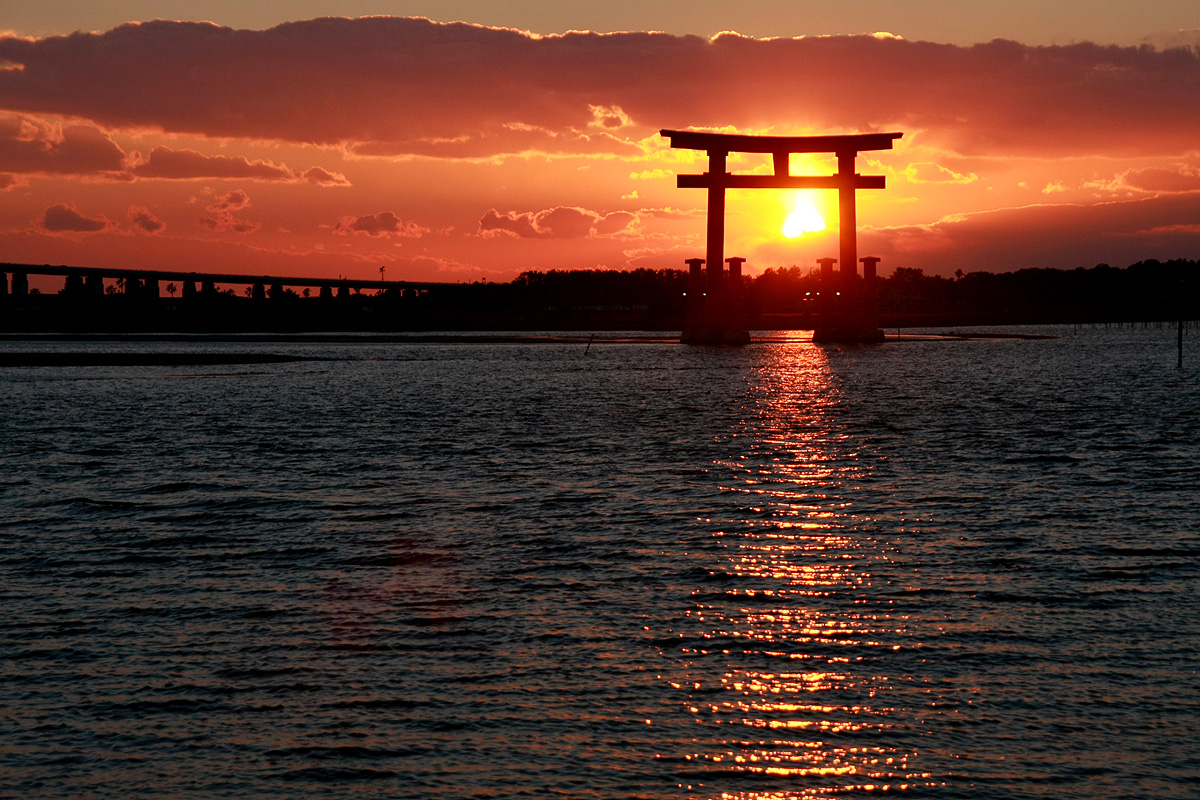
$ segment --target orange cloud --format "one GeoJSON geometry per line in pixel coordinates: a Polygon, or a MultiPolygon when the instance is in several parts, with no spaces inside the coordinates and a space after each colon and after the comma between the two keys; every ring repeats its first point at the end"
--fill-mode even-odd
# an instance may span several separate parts
{"type": "Polygon", "coordinates": [[[902,172],[911,183],[941,183],[964,184],[972,183],[980,180],[975,173],[962,174],[941,165],[930,162],[917,162],[910,165],[902,172]]]}
{"type": "Polygon", "coordinates": [[[479,232],[485,236],[507,234],[522,238],[545,239],[569,239],[593,236],[613,236],[627,231],[639,220],[636,214],[623,211],[601,214],[580,208],[562,206],[541,211],[520,213],[515,212],[501,213],[491,208],[479,221],[479,232]]]}
{"type": "Polygon", "coordinates": [[[56,204],[46,209],[41,225],[48,231],[57,233],[64,232],[78,232],[89,233],[102,231],[108,229],[112,223],[104,216],[92,217],[83,216],[74,206],[66,204],[56,204]]]}
{"type": "Polygon", "coordinates": [[[251,204],[246,191],[239,189],[218,197],[215,201],[206,207],[207,214],[203,215],[198,221],[202,226],[214,231],[221,231],[228,230],[241,234],[253,233],[260,228],[260,224],[240,219],[233,213],[246,208],[251,204]]]}

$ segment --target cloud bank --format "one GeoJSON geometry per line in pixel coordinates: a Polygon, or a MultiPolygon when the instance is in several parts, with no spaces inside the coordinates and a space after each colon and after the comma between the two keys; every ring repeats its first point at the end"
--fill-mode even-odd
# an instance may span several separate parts
{"type": "MultiPolygon", "coordinates": [[[[1103,47],[1089,43],[1036,48],[1003,40],[967,47],[867,36],[759,40],[728,34],[711,39],[653,33],[574,33],[543,37],[461,23],[439,24],[422,18],[309,19],[261,31],[232,30],[207,23],[159,21],[36,40],[0,38],[0,102],[0,106],[21,111],[79,117],[113,128],[152,128],[170,132],[345,146],[364,154],[483,157],[534,150],[565,153],[630,153],[639,139],[662,127],[719,126],[911,131],[931,143],[965,154],[1075,155],[1174,154],[1197,149],[1195,131],[1200,125],[1200,54],[1193,48],[1103,47]]],[[[65,131],[61,146],[72,152],[106,146],[65,131]]]]}
{"type": "Polygon", "coordinates": [[[90,124],[61,124],[22,114],[0,115],[0,173],[52,176],[88,176],[117,181],[131,181],[138,178],[159,179],[232,179],[287,182],[306,182],[323,186],[346,186],[350,183],[343,175],[315,166],[301,172],[260,159],[252,161],[240,156],[206,155],[194,150],[176,150],[163,146],[154,147],[147,158],[136,152],[127,154],[107,131],[90,124]]]}
{"type": "Polygon", "coordinates": [[[882,257],[884,266],[920,266],[930,273],[949,274],[956,268],[1001,272],[1026,267],[1072,268],[1105,262],[1120,266],[1150,258],[1166,259],[1186,257],[1200,249],[1200,191],[1086,205],[1066,204],[1024,207],[950,216],[931,225],[882,228],[860,232],[860,251],[882,257]]]}

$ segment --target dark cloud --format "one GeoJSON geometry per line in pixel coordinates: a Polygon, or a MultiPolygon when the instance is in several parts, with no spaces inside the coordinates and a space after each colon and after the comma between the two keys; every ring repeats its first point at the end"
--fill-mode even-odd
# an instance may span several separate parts
{"type": "Polygon", "coordinates": [[[375,17],[298,21],[262,31],[233,30],[210,24],[159,21],[38,40],[0,38],[0,59],[21,67],[0,71],[0,108],[78,116],[111,127],[156,127],[171,132],[347,145],[363,153],[479,157],[534,149],[562,153],[632,152],[636,140],[662,127],[717,126],[906,131],[922,140],[969,154],[1082,155],[1173,154],[1194,150],[1200,121],[1200,53],[1189,48],[1103,47],[1088,43],[1038,48],[1001,40],[965,47],[869,36],[758,40],[728,34],[709,39],[653,33],[581,34],[535,37],[517,31],[415,19],[375,17]]]}
{"type": "Polygon", "coordinates": [[[484,235],[508,234],[523,238],[554,239],[569,239],[593,236],[612,236],[629,230],[638,220],[637,214],[622,211],[600,214],[580,208],[562,206],[535,212],[513,212],[501,213],[494,209],[487,211],[479,221],[479,232],[484,235]]]}
{"type": "Polygon", "coordinates": [[[593,224],[593,228],[598,236],[611,236],[628,231],[638,221],[638,217],[634,213],[619,211],[621,212],[613,212],[597,217],[593,224]]]}
{"type": "Polygon", "coordinates": [[[11,114],[0,117],[0,171],[19,174],[62,175],[96,175],[112,180],[132,180],[136,177],[171,179],[231,179],[292,182],[305,181],[319,185],[350,185],[344,176],[315,166],[300,174],[285,165],[276,165],[260,159],[252,161],[240,156],[209,156],[193,150],[175,150],[160,146],[153,149],[144,161],[136,152],[130,156],[103,130],[91,125],[63,125],[27,115],[11,114]]]}
{"type": "Polygon", "coordinates": [[[1144,38],[1143,43],[1158,49],[1186,48],[1200,53],[1200,28],[1180,29],[1173,31],[1156,33],[1144,38]]]}
{"type": "Polygon", "coordinates": [[[128,217],[135,227],[147,233],[156,234],[165,229],[166,224],[152,214],[147,208],[135,206],[131,206],[128,210],[128,217]]]}
{"type": "Polygon", "coordinates": [[[1183,192],[1200,191],[1200,172],[1185,168],[1177,170],[1172,170],[1160,168],[1132,169],[1122,176],[1125,185],[1142,191],[1157,192],[1183,192]]]}
{"type": "Polygon", "coordinates": [[[330,172],[322,168],[314,166],[302,173],[301,178],[311,183],[322,186],[349,186],[350,183],[343,174],[330,172]]]}
{"type": "Polygon", "coordinates": [[[84,216],[72,206],[67,204],[56,204],[46,209],[41,225],[47,230],[54,232],[97,232],[109,228],[110,222],[102,216],[92,218],[84,216]]]}
{"type": "Polygon", "coordinates": [[[211,212],[222,213],[244,209],[250,205],[249,197],[245,191],[238,189],[230,192],[215,199],[206,209],[211,212]]]}
{"type": "Polygon", "coordinates": [[[351,216],[345,217],[333,226],[333,232],[340,234],[363,234],[374,237],[380,237],[392,234],[403,237],[418,238],[428,233],[429,229],[411,221],[405,222],[392,212],[383,212],[378,214],[373,214],[355,217],[351,216]]]}
{"type": "Polygon", "coordinates": [[[125,153],[105,132],[93,126],[83,125],[60,126],[36,118],[20,115],[0,116],[0,170],[12,173],[27,174],[79,175],[99,173],[111,173],[124,174],[125,153]]]}
{"type": "Polygon", "coordinates": [[[859,253],[883,257],[882,267],[915,266],[934,274],[951,275],[957,269],[1001,272],[1026,267],[1071,268],[1105,263],[1123,265],[1147,258],[1169,259],[1200,250],[1200,192],[1088,205],[1041,205],[953,216],[932,225],[860,230],[859,253]]]}
{"type": "Polygon", "coordinates": [[[343,175],[329,172],[319,167],[313,167],[300,174],[284,165],[277,165],[260,159],[253,161],[241,156],[206,155],[194,150],[175,150],[160,146],[152,149],[147,160],[134,166],[132,170],[133,174],[142,178],[188,179],[236,179],[291,182],[306,181],[320,185],[350,185],[343,175]]]}
{"type": "Polygon", "coordinates": [[[151,149],[148,160],[135,166],[132,171],[137,177],[150,178],[193,179],[242,179],[268,181],[289,181],[298,179],[296,174],[286,167],[278,166],[262,160],[250,161],[244,157],[208,156],[193,150],[173,150],[162,146],[151,149]]]}

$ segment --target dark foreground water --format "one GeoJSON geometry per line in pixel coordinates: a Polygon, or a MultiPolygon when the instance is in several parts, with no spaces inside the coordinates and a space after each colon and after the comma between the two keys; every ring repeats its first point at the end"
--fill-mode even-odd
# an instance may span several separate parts
{"type": "Polygon", "coordinates": [[[1200,427],[1197,355],[1177,371],[1172,330],[1060,329],[1061,338],[1037,341],[910,342],[846,348],[787,342],[723,350],[659,344],[578,344],[102,345],[90,349],[267,350],[354,359],[248,366],[7,368],[0,385],[0,796],[43,798],[666,798],[788,800],[842,793],[985,798],[1196,797],[1200,761],[1200,427]]]}

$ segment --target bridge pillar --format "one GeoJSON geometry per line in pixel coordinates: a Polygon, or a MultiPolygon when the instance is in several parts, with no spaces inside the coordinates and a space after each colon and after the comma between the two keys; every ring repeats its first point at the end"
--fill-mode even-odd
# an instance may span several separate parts
{"type": "Polygon", "coordinates": [[[279,282],[274,282],[270,287],[268,294],[268,297],[273,301],[281,301],[284,297],[284,290],[283,285],[279,282]]]}
{"type": "Polygon", "coordinates": [[[194,299],[196,292],[196,288],[195,281],[184,281],[182,285],[182,297],[185,301],[194,299]]]}
{"type": "Polygon", "coordinates": [[[210,298],[216,297],[217,293],[214,281],[204,281],[201,290],[201,297],[210,298]]]}
{"type": "Polygon", "coordinates": [[[262,301],[266,299],[265,285],[262,282],[253,284],[251,294],[252,300],[256,302],[262,301]]]}
{"type": "Polygon", "coordinates": [[[323,301],[333,300],[333,291],[331,286],[327,285],[321,285],[319,292],[319,299],[323,301]]]}
{"type": "Polygon", "coordinates": [[[96,274],[88,274],[85,279],[85,290],[88,295],[94,297],[102,297],[104,293],[103,276],[96,274]]]}
{"type": "Polygon", "coordinates": [[[338,300],[348,300],[350,296],[350,287],[346,284],[342,284],[338,286],[337,295],[338,300]]]}
{"type": "Polygon", "coordinates": [[[12,295],[19,298],[29,295],[28,277],[26,272],[14,272],[12,276],[12,295]]]}
{"type": "Polygon", "coordinates": [[[126,276],[124,284],[124,294],[128,297],[137,297],[140,293],[142,285],[139,279],[126,276]]]}
{"type": "Polygon", "coordinates": [[[156,278],[147,278],[144,283],[143,287],[142,296],[148,300],[152,300],[160,298],[160,293],[159,280],[156,278]]]}
{"type": "Polygon", "coordinates": [[[82,275],[75,274],[66,276],[63,294],[70,297],[80,297],[85,295],[86,291],[84,279],[82,275]]]}
{"type": "Polygon", "coordinates": [[[0,272],[0,297],[5,297],[9,295],[8,277],[7,273],[3,272],[0,272]]]}

